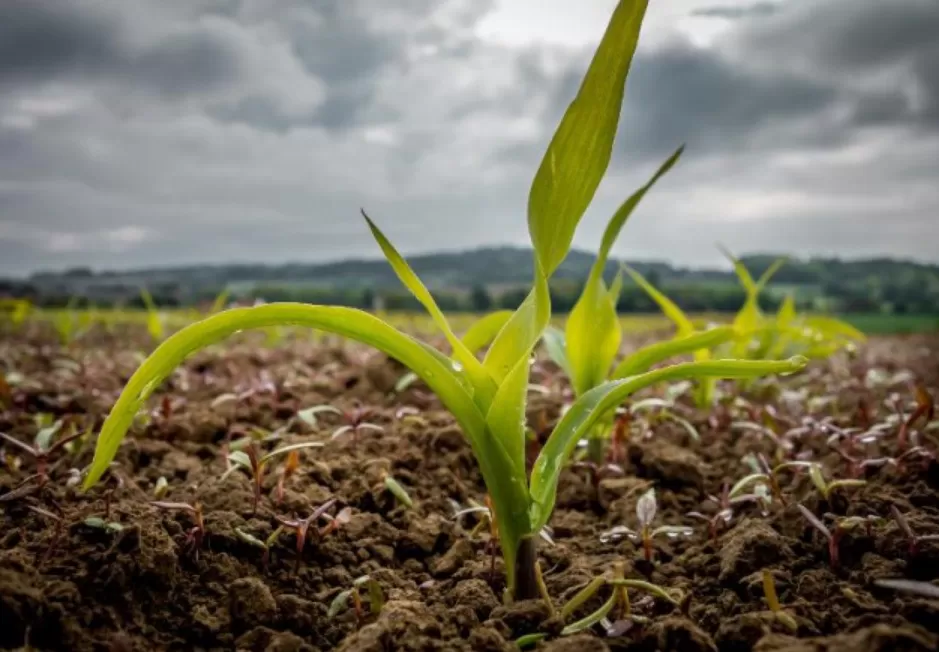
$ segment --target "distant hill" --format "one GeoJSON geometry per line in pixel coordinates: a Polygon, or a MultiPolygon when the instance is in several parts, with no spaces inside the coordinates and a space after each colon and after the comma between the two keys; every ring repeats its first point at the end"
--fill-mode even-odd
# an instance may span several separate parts
{"type": "MultiPolygon", "coordinates": [[[[136,302],[144,285],[161,303],[186,304],[209,300],[226,287],[235,298],[293,299],[357,305],[373,303],[377,296],[404,301],[400,283],[384,260],[355,259],[321,264],[292,263],[280,265],[241,264],[142,269],[125,271],[98,271],[82,268],[53,273],[37,273],[25,281],[0,281],[0,294],[26,295],[42,303],[59,303],[78,296],[96,304],[136,302]]],[[[878,310],[939,313],[939,266],[884,258],[846,261],[826,258],[790,259],[774,278],[768,298],[792,291],[801,303],[820,303],[843,310],[874,311],[878,310]]],[[[467,251],[416,255],[407,258],[416,272],[436,294],[458,301],[475,294],[475,302],[485,306],[484,292],[495,305],[503,295],[507,305],[515,301],[532,276],[531,250],[514,247],[490,247],[467,251]]],[[[685,303],[701,304],[700,298],[721,295],[729,306],[740,291],[733,273],[723,269],[688,269],[661,262],[632,262],[633,266],[655,283],[678,294],[685,303]]],[[[554,275],[553,285],[563,305],[565,296],[575,296],[593,261],[593,253],[573,250],[554,275]]],[[[778,257],[772,254],[753,254],[741,258],[756,277],[778,257]]],[[[613,277],[620,261],[609,261],[606,277],[613,277]]],[[[623,296],[642,296],[626,290],[623,296]]],[[[713,301],[702,303],[721,309],[713,301]]]]}

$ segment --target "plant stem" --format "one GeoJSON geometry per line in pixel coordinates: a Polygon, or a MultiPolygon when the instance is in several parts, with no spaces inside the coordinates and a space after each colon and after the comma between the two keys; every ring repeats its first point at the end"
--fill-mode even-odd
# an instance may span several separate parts
{"type": "Polygon", "coordinates": [[[516,569],[515,578],[516,584],[513,596],[515,600],[523,600],[538,599],[541,595],[538,581],[536,539],[535,535],[529,535],[522,538],[519,543],[515,563],[516,569]]]}
{"type": "Polygon", "coordinates": [[[601,437],[597,435],[601,434],[596,429],[588,440],[587,455],[589,460],[597,465],[603,464],[605,452],[605,440],[601,437]]]}

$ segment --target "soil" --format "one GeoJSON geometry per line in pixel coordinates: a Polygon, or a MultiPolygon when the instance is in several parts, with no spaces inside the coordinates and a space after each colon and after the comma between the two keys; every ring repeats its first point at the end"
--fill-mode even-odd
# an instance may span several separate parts
{"type": "MultiPolygon", "coordinates": [[[[558,606],[619,561],[627,574],[688,595],[679,608],[632,593],[634,612],[650,619],[609,637],[600,626],[573,636],[556,636],[564,624],[540,600],[504,605],[501,559],[492,573],[487,529],[472,534],[475,516],[455,522],[453,502],[483,501],[486,492],[472,455],[452,417],[418,384],[396,395],[393,386],[404,370],[393,361],[333,338],[291,332],[279,341],[254,332],[196,354],[160,388],[122,446],[108,481],[84,495],[76,488],[74,471],[89,464],[94,442],[90,437],[53,456],[49,481],[42,486],[26,479],[37,471],[33,459],[4,444],[0,494],[0,648],[54,650],[173,650],[342,651],[514,650],[516,637],[535,632],[552,634],[535,649],[561,651],[652,650],[798,652],[939,650],[939,602],[874,586],[878,578],[939,579],[939,541],[923,541],[913,555],[889,513],[896,505],[918,534],[939,534],[939,464],[929,461],[866,469],[866,485],[821,499],[804,473],[783,478],[787,502],[764,517],[754,505],[743,505],[714,541],[686,512],[715,510],[705,499],[748,473],[743,455],[775,450],[770,439],[732,428],[732,421],[759,419],[781,433],[808,414],[864,429],[889,418],[896,400],[910,404],[914,379],[935,394],[939,381],[939,336],[873,339],[852,358],[838,357],[791,378],[741,387],[722,385],[730,398],[708,412],[695,410],[684,396],[681,410],[700,431],[700,442],[672,422],[636,423],[622,462],[627,475],[593,483],[587,470],[565,470],[552,523],[555,544],[538,547],[548,592],[558,606]],[[259,510],[253,514],[251,480],[239,470],[225,478],[224,444],[255,428],[281,432],[278,444],[323,440],[324,448],[301,450],[299,470],[287,480],[280,504],[275,499],[276,469],[269,472],[259,510]],[[696,526],[690,539],[656,542],[652,565],[630,540],[601,540],[601,533],[616,525],[635,525],[635,500],[651,485],[658,491],[658,524],[696,526]],[[326,537],[310,536],[299,561],[292,531],[278,537],[265,564],[263,551],[243,541],[236,528],[265,540],[282,518],[305,517],[331,498],[352,517],[326,537]],[[817,514],[881,515],[886,521],[849,532],[840,545],[841,565],[831,568],[826,544],[794,507],[797,500],[817,514]],[[369,408],[368,421],[384,429],[329,439],[343,418],[323,412],[314,427],[295,418],[298,410],[326,402],[342,409],[369,408]],[[334,598],[366,573],[382,587],[386,602],[378,615],[351,608],[329,615],[334,598]],[[202,503],[207,536],[199,550],[188,550],[191,514],[150,506],[159,478],[169,482],[164,501],[202,503]],[[783,606],[798,625],[794,632],[766,607],[761,571],[771,570],[783,606]],[[414,501],[411,509],[400,504],[384,485],[386,473],[398,480],[414,501]],[[116,533],[84,524],[89,516],[122,524],[116,533]],[[418,408],[419,419],[395,414],[404,405],[418,408]]],[[[60,346],[50,329],[32,324],[0,335],[0,365],[11,387],[0,391],[0,431],[31,443],[40,413],[82,429],[99,427],[120,389],[151,345],[139,328],[92,330],[70,346],[60,346]]],[[[848,466],[819,433],[799,438],[795,452],[823,462],[831,476],[847,477],[848,466]]],[[[562,396],[532,394],[529,421],[544,437],[559,414],[562,396]]],[[[859,453],[865,458],[894,453],[897,427],[859,453]]],[[[600,591],[571,620],[595,609],[609,595],[600,591]]],[[[935,450],[936,429],[921,434],[920,443],[935,450]]]]}

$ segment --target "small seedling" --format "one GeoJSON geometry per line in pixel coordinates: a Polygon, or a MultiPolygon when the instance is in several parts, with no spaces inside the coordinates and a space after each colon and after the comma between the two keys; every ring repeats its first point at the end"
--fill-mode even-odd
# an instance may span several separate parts
{"type": "MultiPolygon", "coordinates": [[[[292,519],[287,519],[280,517],[276,517],[277,521],[286,529],[294,531],[296,538],[296,551],[297,555],[296,564],[296,569],[298,569],[302,559],[303,553],[311,527],[331,509],[337,503],[336,499],[331,499],[313,511],[307,518],[303,519],[296,518],[292,519]]],[[[319,531],[313,526],[313,532],[319,536],[319,531]]]]}
{"type": "Polygon", "coordinates": [[[298,412],[298,417],[310,426],[315,426],[317,422],[316,415],[323,413],[332,413],[340,416],[345,423],[332,433],[331,439],[335,439],[347,434],[352,433],[353,444],[357,446],[360,433],[365,431],[384,432],[384,428],[367,420],[372,414],[372,409],[356,403],[354,407],[348,410],[342,410],[330,405],[318,405],[298,412]]]}
{"type": "Polygon", "coordinates": [[[187,503],[175,502],[151,501],[151,505],[160,509],[174,511],[184,511],[190,514],[194,522],[193,526],[187,534],[185,541],[185,547],[188,553],[191,553],[197,559],[207,533],[205,526],[201,504],[197,502],[191,505],[187,503]]]}
{"type": "Polygon", "coordinates": [[[378,615],[383,607],[385,602],[384,593],[377,581],[366,575],[353,580],[352,587],[341,592],[334,598],[329,607],[327,614],[327,619],[331,620],[347,609],[351,600],[356,619],[360,626],[364,621],[365,615],[361,591],[364,587],[367,594],[369,613],[374,616],[378,615]]]}
{"type": "Polygon", "coordinates": [[[404,487],[392,476],[385,471],[383,474],[383,480],[384,486],[395,498],[401,504],[408,508],[413,508],[413,501],[404,487]]]}
{"type": "Polygon", "coordinates": [[[323,538],[334,532],[351,521],[352,511],[351,507],[345,507],[334,516],[326,513],[322,516],[327,519],[327,524],[320,529],[319,536],[323,538]]]}
{"type": "Polygon", "coordinates": [[[601,541],[612,541],[623,536],[628,537],[635,542],[641,542],[643,547],[645,561],[651,563],[653,554],[653,539],[660,537],[665,537],[671,539],[692,536],[693,528],[685,526],[673,526],[665,525],[653,529],[652,524],[657,512],[657,501],[654,489],[649,489],[637,501],[636,512],[639,528],[638,532],[624,526],[618,526],[601,534],[601,541]]]}
{"type": "Polygon", "coordinates": [[[746,476],[733,485],[728,493],[731,500],[745,494],[746,490],[756,485],[764,485],[768,487],[773,498],[779,500],[782,504],[786,504],[786,500],[782,492],[779,477],[782,471],[789,469],[810,468],[818,463],[806,461],[796,460],[780,463],[774,467],[770,467],[764,456],[761,454],[755,457],[760,470],[746,476]]]}
{"type": "Polygon", "coordinates": [[[275,450],[263,456],[259,455],[257,447],[254,442],[250,442],[243,451],[234,451],[228,454],[228,460],[234,464],[221,476],[223,480],[237,468],[246,469],[253,479],[254,496],[252,513],[256,513],[259,506],[266,469],[268,464],[272,459],[304,449],[324,446],[319,442],[303,442],[286,446],[275,450]]]}
{"type": "Polygon", "coordinates": [[[84,519],[83,524],[90,528],[103,531],[109,534],[114,534],[124,531],[124,526],[118,522],[109,521],[103,518],[93,516],[84,519]]]}
{"type": "Polygon", "coordinates": [[[666,601],[676,606],[680,605],[683,597],[680,592],[667,590],[662,587],[645,581],[624,578],[624,564],[616,563],[611,573],[595,577],[560,610],[561,620],[566,620],[599,591],[603,586],[610,586],[613,590],[609,599],[595,611],[581,619],[565,627],[562,631],[561,635],[569,635],[586,630],[607,618],[618,605],[620,611],[619,619],[626,619],[640,623],[646,622],[645,618],[632,614],[628,589],[639,590],[666,601]],[[675,597],[672,593],[678,593],[679,597],[675,597]]]}
{"type": "Polygon", "coordinates": [[[59,543],[65,531],[65,523],[61,514],[57,514],[43,508],[28,504],[27,508],[37,514],[51,520],[54,524],[52,535],[49,545],[37,562],[40,565],[44,564],[51,557],[52,553],[59,543]]]}
{"type": "Polygon", "coordinates": [[[296,471],[299,467],[300,459],[298,450],[291,450],[287,455],[281,467],[275,491],[275,504],[280,505],[283,500],[286,482],[296,471]]]}
{"type": "Polygon", "coordinates": [[[829,500],[832,492],[838,489],[844,489],[855,488],[866,485],[866,481],[858,479],[837,479],[829,481],[825,478],[821,465],[817,463],[813,463],[809,468],[809,475],[813,484],[825,500],[829,500]]]}
{"type": "Polygon", "coordinates": [[[279,526],[263,541],[239,528],[235,528],[235,534],[243,543],[263,550],[262,559],[262,565],[267,569],[270,559],[270,549],[280,535],[284,530],[284,526],[279,526]]]}
{"type": "Polygon", "coordinates": [[[916,408],[903,423],[898,434],[897,446],[900,453],[905,450],[910,437],[911,430],[918,420],[922,420],[924,425],[927,424],[935,418],[935,402],[932,396],[923,385],[917,384],[915,390],[916,408]]]}
{"type": "Polygon", "coordinates": [[[877,516],[860,517],[856,516],[844,517],[836,519],[833,529],[829,529],[819,518],[799,502],[796,506],[807,521],[826,538],[828,546],[830,565],[833,570],[837,570],[840,566],[840,542],[846,533],[863,526],[870,535],[872,525],[884,520],[877,516]]]}
{"type": "Polygon", "coordinates": [[[5,433],[0,432],[0,438],[12,445],[17,447],[35,460],[37,477],[39,486],[43,486],[48,481],[49,461],[53,454],[64,447],[70,442],[82,436],[84,433],[80,431],[73,431],[55,441],[53,439],[63,426],[63,422],[60,420],[51,425],[40,429],[34,439],[33,445],[26,444],[5,433]]]}
{"type": "Polygon", "coordinates": [[[156,482],[153,491],[153,497],[157,500],[162,500],[165,496],[169,489],[169,485],[167,479],[162,475],[156,482]]]}
{"type": "Polygon", "coordinates": [[[789,613],[783,609],[779,601],[776,589],[774,576],[771,571],[764,570],[762,573],[762,584],[765,598],[767,605],[778,621],[793,633],[798,632],[798,625],[794,617],[789,613]]]}
{"type": "Polygon", "coordinates": [[[917,535],[913,530],[907,519],[895,506],[891,505],[890,509],[892,518],[908,541],[908,554],[913,557],[918,553],[920,544],[924,542],[939,541],[939,534],[923,535],[917,535]]]}
{"type": "MultiPolygon", "coordinates": [[[[611,477],[621,477],[625,476],[625,470],[618,464],[611,462],[607,462],[599,465],[590,460],[582,460],[572,464],[570,468],[577,469],[586,469],[589,474],[591,484],[596,491],[599,488],[600,482],[604,479],[611,477]]],[[[613,451],[612,444],[609,451],[613,451]]]]}

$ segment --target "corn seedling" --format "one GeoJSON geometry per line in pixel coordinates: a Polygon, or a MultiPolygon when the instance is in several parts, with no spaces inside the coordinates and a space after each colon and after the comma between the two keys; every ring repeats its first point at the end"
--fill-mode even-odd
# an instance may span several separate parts
{"type": "Polygon", "coordinates": [[[185,541],[185,548],[187,552],[193,554],[197,559],[200,550],[207,534],[205,526],[201,504],[198,502],[192,504],[177,502],[151,501],[151,505],[161,510],[174,511],[183,511],[189,514],[193,521],[193,525],[187,533],[185,541]]]}
{"type": "MultiPolygon", "coordinates": [[[[284,529],[292,530],[295,534],[295,538],[296,542],[295,547],[297,555],[296,562],[296,568],[299,569],[303,554],[311,527],[315,525],[319,519],[324,518],[328,512],[337,502],[334,498],[315,509],[307,518],[303,519],[295,518],[291,519],[287,519],[280,517],[276,517],[277,520],[284,529]]],[[[319,537],[320,531],[314,526],[311,531],[319,537]]]]}
{"type": "Polygon", "coordinates": [[[922,543],[933,541],[939,541],[939,534],[921,535],[917,535],[912,528],[905,516],[893,504],[890,509],[892,518],[908,542],[908,553],[911,557],[917,554],[922,543]]]}
{"type": "Polygon", "coordinates": [[[693,528],[685,526],[675,526],[665,525],[653,528],[652,524],[657,512],[657,501],[654,489],[649,489],[638,499],[636,507],[636,514],[639,530],[634,530],[624,526],[617,526],[601,534],[601,541],[610,542],[628,536],[632,541],[641,543],[643,549],[645,561],[651,563],[653,554],[653,540],[660,537],[671,539],[692,536],[693,528]]]}
{"type": "Polygon", "coordinates": [[[147,314],[146,325],[148,333],[155,342],[161,342],[165,337],[165,330],[162,317],[149,291],[143,286],[140,291],[140,297],[146,309],[147,314]]]}
{"type": "Polygon", "coordinates": [[[270,549],[284,530],[284,526],[278,526],[266,539],[262,540],[247,532],[239,528],[235,528],[235,534],[239,540],[248,545],[262,550],[262,564],[266,570],[270,560],[270,549]]]}
{"type": "Polygon", "coordinates": [[[764,570],[762,573],[762,584],[766,603],[768,607],[778,621],[782,624],[789,630],[794,633],[798,631],[798,624],[793,616],[781,607],[776,589],[774,576],[771,571],[764,570]]]}
{"type": "Polygon", "coordinates": [[[229,453],[228,458],[232,465],[223,475],[222,480],[239,468],[243,469],[249,473],[253,480],[253,508],[252,513],[256,513],[260,503],[264,479],[267,467],[273,459],[286,455],[289,463],[291,453],[296,453],[300,450],[324,446],[321,442],[303,442],[282,447],[264,455],[260,455],[254,441],[248,443],[244,450],[237,450],[229,453]]]}
{"type": "Polygon", "coordinates": [[[50,469],[49,464],[50,458],[58,451],[64,448],[70,443],[83,435],[82,431],[75,430],[59,438],[53,440],[63,427],[63,421],[57,421],[53,424],[39,429],[32,445],[24,443],[5,433],[0,432],[0,439],[17,448],[34,460],[36,468],[35,476],[40,487],[47,482],[50,469]]]}
{"type": "Polygon", "coordinates": [[[168,482],[164,476],[160,476],[156,482],[154,486],[153,492],[153,497],[157,500],[162,500],[166,495],[169,489],[169,485],[168,482]]]}
{"type": "Polygon", "coordinates": [[[379,583],[366,574],[354,580],[351,588],[341,591],[331,602],[327,612],[327,617],[330,621],[349,608],[350,602],[357,621],[361,625],[365,618],[364,604],[361,592],[365,590],[368,603],[369,614],[377,616],[383,608],[385,600],[383,591],[379,583]]]}
{"type": "MultiPolygon", "coordinates": [[[[528,200],[528,225],[533,247],[533,285],[527,297],[499,330],[481,361],[457,336],[428,290],[375,223],[363,213],[369,229],[400,280],[424,306],[452,349],[452,357],[401,331],[376,315],[352,308],[291,303],[276,303],[224,311],[181,329],[162,342],[131,377],[103,425],[84,487],[93,487],[115,454],[134,416],[153,391],[188,355],[240,331],[278,325],[302,326],[332,333],[369,345],[413,370],[456,418],[472,449],[494,507],[509,594],[519,600],[539,597],[535,571],[537,535],[548,522],[554,508],[559,474],[578,446],[599,421],[635,392],[654,384],[707,377],[740,378],[799,371],[806,364],[802,358],[770,362],[718,360],[678,364],[598,384],[571,405],[541,449],[529,475],[525,459],[526,429],[524,421],[532,351],[550,322],[551,313],[549,280],[568,253],[577,227],[608,167],[621,112],[625,81],[638,40],[647,0],[619,1],[574,100],[568,108],[534,178],[528,200]]],[[[599,370],[598,358],[580,354],[600,344],[607,360],[617,337],[597,337],[589,323],[570,345],[572,367],[599,370]]],[[[612,310],[609,292],[599,292],[600,281],[595,274],[590,298],[604,305],[605,324],[612,310]]],[[[646,189],[640,189],[613,217],[622,222],[646,189]]],[[[574,374],[583,387],[593,384],[579,371],[574,374]]]]}

